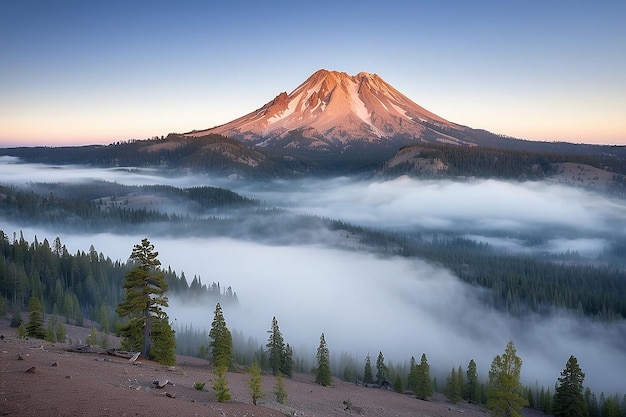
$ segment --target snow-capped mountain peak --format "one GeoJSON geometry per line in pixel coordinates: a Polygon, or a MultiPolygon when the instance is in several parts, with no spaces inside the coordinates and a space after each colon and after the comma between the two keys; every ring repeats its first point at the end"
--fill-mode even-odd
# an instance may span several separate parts
{"type": "Polygon", "coordinates": [[[396,138],[417,139],[431,126],[457,129],[462,128],[428,111],[405,96],[377,75],[364,72],[351,76],[344,72],[321,70],[317,71],[290,93],[283,92],[259,109],[228,123],[211,129],[192,132],[187,135],[199,136],[211,133],[217,133],[260,146],[320,148],[343,147],[356,141],[381,143],[396,138]]]}

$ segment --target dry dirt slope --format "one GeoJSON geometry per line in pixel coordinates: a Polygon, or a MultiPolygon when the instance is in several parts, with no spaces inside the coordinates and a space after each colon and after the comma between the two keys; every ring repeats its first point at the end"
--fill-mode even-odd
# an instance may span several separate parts
{"type": "Polygon", "coordinates": [[[300,374],[291,379],[284,379],[288,397],[285,405],[278,404],[273,397],[275,379],[271,376],[263,376],[263,388],[267,395],[257,406],[252,405],[248,389],[249,376],[244,373],[227,373],[229,387],[234,399],[225,403],[217,402],[211,388],[213,378],[208,362],[194,358],[180,357],[177,367],[168,367],[142,359],[134,364],[122,358],[105,355],[66,352],[66,344],[53,345],[36,340],[16,339],[15,329],[9,328],[7,319],[0,319],[0,332],[4,337],[0,342],[0,415],[17,416],[274,416],[294,415],[305,416],[363,415],[368,416],[487,416],[485,409],[467,404],[453,405],[442,401],[423,402],[411,397],[384,390],[363,387],[336,380],[333,387],[322,387],[314,383],[312,375],[300,374]],[[195,382],[208,382],[202,392],[192,388],[195,382]],[[171,381],[161,389],[156,388],[153,382],[171,381]],[[352,402],[352,410],[345,410],[344,400],[352,402]]]}

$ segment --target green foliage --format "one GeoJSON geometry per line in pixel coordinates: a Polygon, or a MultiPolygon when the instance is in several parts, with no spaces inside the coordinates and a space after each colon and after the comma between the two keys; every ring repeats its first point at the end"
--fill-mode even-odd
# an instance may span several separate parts
{"type": "Polygon", "coordinates": [[[276,401],[281,404],[285,404],[288,395],[285,389],[282,374],[279,372],[276,376],[276,382],[274,388],[274,393],[276,401]]]}
{"type": "Polygon", "coordinates": [[[413,355],[410,360],[409,369],[409,371],[407,377],[407,389],[414,392],[416,388],[417,384],[417,367],[415,359],[413,355]]]}
{"type": "Polygon", "coordinates": [[[67,338],[65,325],[60,321],[59,321],[56,327],[56,337],[57,341],[61,343],[65,343],[66,339],[67,338]]]}
{"type": "Polygon", "coordinates": [[[29,303],[29,320],[26,326],[26,330],[27,336],[32,337],[39,339],[44,339],[46,335],[44,328],[43,315],[42,305],[38,297],[31,297],[29,303]]]}
{"type": "Polygon", "coordinates": [[[140,342],[142,356],[156,360],[164,360],[170,363],[175,362],[175,344],[173,340],[173,333],[167,322],[168,318],[163,308],[168,306],[168,298],[164,295],[168,288],[163,272],[159,269],[161,264],[158,258],[158,252],[154,251],[154,247],[146,237],[140,243],[134,246],[130,258],[137,265],[125,275],[126,279],[123,286],[125,293],[124,300],[117,306],[117,312],[120,317],[129,317],[129,323],[122,328],[122,336],[126,339],[125,343],[136,348],[140,342]],[[152,343],[158,345],[157,352],[158,359],[151,352],[152,343]],[[137,333],[141,327],[142,334],[137,333]],[[160,338],[165,340],[156,340],[160,338]]]}
{"type": "Polygon", "coordinates": [[[489,373],[489,379],[487,407],[494,416],[521,417],[521,409],[528,404],[523,394],[520,380],[522,361],[517,355],[512,339],[507,345],[503,355],[498,355],[493,359],[489,373]]]}
{"type": "Polygon", "coordinates": [[[250,379],[248,384],[253,403],[255,405],[257,405],[257,400],[266,396],[262,389],[261,370],[257,361],[255,358],[250,369],[250,379]]]}
{"type": "Polygon", "coordinates": [[[194,389],[197,390],[201,391],[203,390],[206,383],[207,382],[195,382],[193,386],[194,389]]]}
{"type": "Polygon", "coordinates": [[[466,377],[465,394],[464,399],[471,403],[480,403],[480,383],[478,377],[477,370],[477,366],[474,360],[472,358],[468,364],[466,372],[466,377]]]}
{"type": "Polygon", "coordinates": [[[152,335],[153,343],[151,347],[151,355],[153,360],[166,365],[176,365],[176,353],[175,355],[176,344],[175,333],[168,320],[167,316],[164,317],[154,317],[151,335],[152,335]]]}
{"type": "Polygon", "coordinates": [[[213,363],[213,367],[228,369],[232,364],[233,348],[232,335],[226,324],[220,303],[217,303],[216,306],[209,336],[212,340],[210,344],[213,363]]]}
{"type": "Polygon", "coordinates": [[[98,337],[97,333],[96,328],[92,326],[91,329],[90,333],[87,338],[86,341],[87,345],[90,346],[97,346],[98,344],[98,337]]]}
{"type": "Polygon", "coordinates": [[[320,337],[320,342],[318,347],[316,356],[317,362],[317,371],[316,375],[315,382],[323,386],[330,386],[332,382],[330,363],[330,356],[326,341],[325,340],[324,333],[322,333],[320,337]]]}
{"type": "Polygon", "coordinates": [[[424,352],[421,357],[420,364],[416,366],[416,381],[415,394],[416,398],[423,400],[427,400],[431,397],[433,393],[433,389],[430,374],[430,367],[427,361],[428,360],[424,352]]]}
{"type": "Polygon", "coordinates": [[[216,367],[213,371],[216,378],[213,384],[212,388],[216,396],[217,402],[222,402],[229,401],[232,397],[229,390],[228,385],[228,381],[226,375],[226,369],[223,367],[216,367]]]}
{"type": "Polygon", "coordinates": [[[380,387],[381,385],[382,387],[383,380],[387,379],[386,378],[387,371],[387,367],[385,364],[384,356],[383,355],[380,351],[377,357],[376,366],[377,373],[376,374],[376,379],[380,387]]]}
{"type": "Polygon", "coordinates": [[[269,335],[267,344],[266,345],[268,362],[273,374],[275,375],[279,372],[290,377],[292,376],[293,360],[291,347],[287,344],[285,344],[283,337],[280,331],[276,317],[272,318],[271,330],[268,331],[269,335]]]}
{"type": "Polygon", "coordinates": [[[22,321],[18,327],[17,330],[17,334],[18,338],[22,339],[26,338],[27,334],[27,331],[25,322],[22,321]]]}
{"type": "Polygon", "coordinates": [[[583,383],[585,376],[578,364],[577,359],[572,355],[568,360],[564,369],[558,379],[559,384],[556,388],[552,404],[552,412],[555,417],[588,417],[588,412],[583,395],[583,383]]]}
{"type": "Polygon", "coordinates": [[[446,395],[449,401],[454,404],[458,403],[461,399],[461,387],[459,384],[459,380],[457,374],[457,372],[454,367],[453,367],[448,375],[447,379],[446,390],[446,395]]]}
{"type": "Polygon", "coordinates": [[[394,388],[396,392],[400,393],[404,393],[404,383],[402,378],[400,374],[397,374],[394,383],[394,388]]]}
{"type": "Polygon", "coordinates": [[[371,359],[369,353],[368,353],[365,360],[363,382],[367,384],[373,384],[374,380],[373,372],[371,363],[371,359]]]}
{"type": "Polygon", "coordinates": [[[45,340],[50,341],[48,342],[54,343],[58,340],[56,338],[55,327],[56,317],[53,315],[48,320],[46,333],[45,340]]]}

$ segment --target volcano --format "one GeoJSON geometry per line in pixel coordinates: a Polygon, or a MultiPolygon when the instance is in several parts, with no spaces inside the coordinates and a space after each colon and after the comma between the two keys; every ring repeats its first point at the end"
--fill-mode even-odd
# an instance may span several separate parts
{"type": "Polygon", "coordinates": [[[397,146],[422,142],[469,144],[463,133],[469,128],[451,122],[421,107],[375,74],[363,72],[351,76],[344,72],[322,70],[317,71],[290,93],[283,92],[259,109],[223,125],[206,130],[189,132],[186,136],[202,136],[214,133],[233,138],[249,145],[272,148],[320,150],[347,150],[356,146],[366,146],[370,144],[397,146]]]}

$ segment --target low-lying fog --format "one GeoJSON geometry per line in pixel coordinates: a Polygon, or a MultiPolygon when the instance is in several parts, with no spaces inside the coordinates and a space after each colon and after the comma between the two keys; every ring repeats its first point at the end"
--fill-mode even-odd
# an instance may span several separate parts
{"type": "MultiPolygon", "coordinates": [[[[471,358],[477,362],[481,378],[486,378],[492,357],[503,352],[508,340],[512,338],[524,363],[522,370],[524,382],[552,387],[570,355],[575,355],[587,376],[584,384],[599,392],[623,392],[626,382],[621,364],[626,363],[626,321],[609,324],[592,322],[564,311],[549,317],[530,316],[520,320],[491,310],[480,302],[475,289],[465,284],[443,268],[417,260],[386,258],[362,252],[335,249],[321,241],[316,245],[272,245],[241,240],[206,237],[179,239],[151,235],[147,229],[144,236],[108,235],[60,234],[54,230],[34,229],[0,220],[0,227],[7,235],[22,230],[27,240],[60,237],[71,253],[88,249],[91,244],[109,258],[127,260],[133,246],[147,236],[155,246],[163,266],[185,273],[188,279],[198,274],[204,283],[219,281],[223,287],[230,285],[239,297],[240,307],[225,306],[225,317],[229,328],[243,331],[265,343],[272,316],[276,316],[285,339],[298,353],[308,349],[313,355],[323,331],[333,355],[345,351],[363,360],[368,351],[374,359],[381,350],[387,359],[400,364],[425,352],[433,369],[446,373],[453,365],[465,368],[471,358]]],[[[594,258],[616,238],[623,239],[626,229],[626,202],[568,187],[535,182],[515,183],[491,180],[465,182],[413,180],[405,177],[390,181],[353,181],[347,178],[256,183],[231,182],[206,176],[168,178],[159,176],[157,171],[36,166],[10,163],[0,157],[0,183],[20,185],[30,182],[73,181],[88,177],[128,184],[168,184],[182,187],[204,185],[221,186],[279,207],[341,220],[365,226],[397,230],[457,230],[460,234],[516,251],[577,251],[594,258]],[[530,233],[543,230],[555,230],[534,248],[525,239],[530,233]]],[[[169,310],[170,318],[208,328],[213,318],[214,305],[190,306],[173,297],[169,310]]]]}

